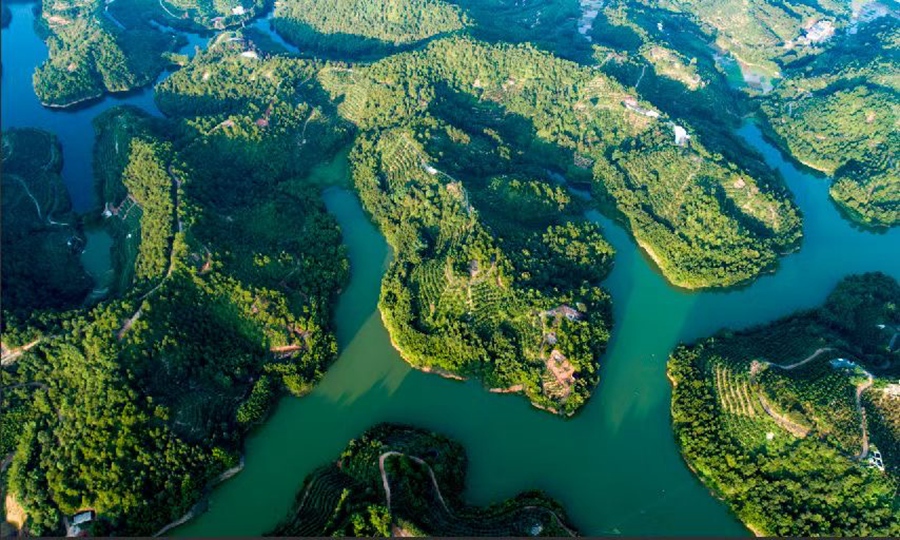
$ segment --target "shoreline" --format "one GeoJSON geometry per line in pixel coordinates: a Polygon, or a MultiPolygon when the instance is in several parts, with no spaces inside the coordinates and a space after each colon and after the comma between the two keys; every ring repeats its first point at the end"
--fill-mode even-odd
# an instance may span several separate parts
{"type": "Polygon", "coordinates": [[[158,537],[173,529],[183,525],[204,512],[204,508],[208,502],[209,495],[213,488],[238,474],[243,470],[245,463],[245,456],[242,452],[238,465],[224,471],[220,474],[204,487],[204,494],[191,507],[187,512],[177,519],[167,524],[151,535],[151,537],[158,537]]]}
{"type": "MultiPolygon", "coordinates": [[[[678,433],[675,428],[673,411],[674,407],[674,396],[670,398],[669,416],[670,414],[670,430],[682,461],[691,473],[693,478],[709,491],[708,492],[712,497],[724,503],[728,510],[735,518],[739,522],[757,537],[763,537],[767,536],[760,531],[759,528],[752,524],[744,521],[734,510],[723,495],[705,481],[703,476],[687,458],[678,439],[678,433]]],[[[667,367],[666,372],[666,377],[670,383],[673,389],[677,388],[678,384],[671,375],[667,367]]]]}
{"type": "MultiPolygon", "coordinates": [[[[430,374],[435,374],[447,379],[466,383],[469,379],[460,375],[453,373],[443,369],[425,366],[417,366],[410,363],[395,341],[387,324],[383,311],[377,307],[383,325],[388,334],[391,345],[403,361],[413,369],[430,374]]],[[[523,392],[525,386],[520,384],[505,388],[488,388],[482,384],[482,387],[491,393],[500,394],[510,394],[519,395],[525,398],[530,405],[540,410],[548,412],[567,419],[573,417],[577,411],[562,415],[558,409],[536,403],[523,392]]]]}

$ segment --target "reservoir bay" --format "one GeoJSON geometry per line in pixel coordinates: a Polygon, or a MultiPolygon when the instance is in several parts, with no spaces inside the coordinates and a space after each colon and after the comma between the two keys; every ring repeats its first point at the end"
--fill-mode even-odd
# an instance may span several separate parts
{"type": "MultiPolygon", "coordinates": [[[[466,500],[485,505],[530,488],[544,489],[566,507],[573,522],[583,534],[670,535],[734,535],[750,533],[687,469],[672,435],[669,410],[670,388],[664,372],[668,354],[679,343],[706,336],[723,327],[742,328],[820,304],[834,285],[847,274],[879,270],[900,280],[900,228],[885,232],[862,231],[843,218],[827,196],[829,180],[800,171],[767,142],[753,124],[746,124],[739,134],[766,157],[768,164],[782,173],[804,216],[804,239],[799,251],[783,258],[777,271],[744,287],[726,291],[690,292],[670,286],[635,245],[626,230],[596,212],[591,213],[617,251],[614,270],[602,285],[612,293],[615,315],[612,339],[601,361],[601,381],[588,405],[568,421],[531,407],[523,397],[489,393],[476,382],[456,382],[410,369],[392,346],[377,309],[380,281],[390,255],[383,237],[367,218],[353,192],[333,187],[324,192],[326,206],[339,220],[352,264],[351,282],[341,295],[334,317],[341,353],[318,387],[305,398],[283,398],[273,415],[247,440],[244,470],[211,493],[208,511],[173,532],[185,536],[256,535],[270,530],[287,513],[306,473],[337,456],[349,440],[374,424],[386,421],[410,423],[449,435],[463,444],[469,455],[466,500]]],[[[110,107],[129,103],[157,115],[151,88],[102,99],[67,112],[42,108],[31,87],[31,73],[47,56],[47,48],[33,32],[32,4],[12,4],[12,25],[2,31],[2,128],[35,127],[55,132],[64,148],[63,177],[78,212],[97,207],[92,175],[93,118],[110,107]]],[[[346,185],[347,166],[323,168],[340,177],[330,179],[333,184],[346,185]]],[[[206,40],[191,38],[190,49],[206,40]]]]}

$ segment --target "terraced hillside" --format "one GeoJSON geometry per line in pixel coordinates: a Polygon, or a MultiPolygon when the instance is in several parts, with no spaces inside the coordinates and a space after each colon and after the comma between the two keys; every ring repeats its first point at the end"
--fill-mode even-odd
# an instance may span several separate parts
{"type": "Polygon", "coordinates": [[[191,32],[204,33],[232,28],[247,23],[264,12],[272,5],[263,0],[116,0],[107,4],[105,8],[114,20],[129,28],[152,21],[151,25],[155,28],[166,31],[168,27],[191,32]]]}
{"type": "Polygon", "coordinates": [[[11,312],[28,313],[32,310],[75,307],[84,300],[92,285],[79,260],[79,255],[84,246],[84,240],[79,221],[71,210],[71,201],[61,178],[62,155],[58,140],[51,133],[30,129],[3,131],[2,138],[2,267],[2,308],[11,312]]]}
{"type": "MultiPolygon", "coordinates": [[[[463,377],[479,376],[490,389],[525,393],[536,406],[570,415],[584,403],[596,383],[597,360],[608,338],[609,305],[607,295],[596,286],[611,261],[612,250],[594,226],[557,208],[554,214],[521,217],[503,213],[502,205],[513,205],[517,180],[498,176],[489,186],[458,180],[437,168],[442,164],[431,160],[413,130],[395,129],[359,141],[351,157],[355,182],[365,204],[397,253],[383,282],[380,306],[384,321],[403,357],[415,367],[463,377]],[[486,198],[503,201],[494,207],[486,198]],[[484,213],[478,211],[484,201],[484,213]]],[[[569,199],[563,190],[553,191],[543,182],[533,181],[525,195],[535,204],[554,206],[569,199]]]]}
{"type": "Polygon", "coordinates": [[[669,376],[674,386],[672,408],[675,431],[686,460],[703,481],[723,497],[752,530],[764,535],[896,535],[900,529],[900,500],[897,493],[900,465],[897,445],[900,435],[896,421],[900,405],[896,381],[900,368],[900,352],[897,347],[899,285],[882,273],[848,277],[836,287],[822,308],[794,315],[771,324],[739,332],[727,331],[693,345],[676,349],[669,361],[669,376]]]}
{"type": "Polygon", "coordinates": [[[601,69],[625,84],[635,84],[644,97],[671,115],[686,118],[706,135],[705,145],[754,171],[754,161],[728,133],[750,113],[758,110],[770,137],[799,162],[834,177],[830,195],[851,219],[868,226],[891,227],[900,220],[900,175],[893,157],[900,147],[896,134],[896,115],[893,105],[897,91],[897,29],[899,20],[895,4],[864,0],[841,6],[832,2],[779,3],[710,1],[688,3],[608,2],[601,7],[587,34],[596,45],[594,55],[601,69]]]}
{"type": "Polygon", "coordinates": [[[785,54],[804,54],[803,49],[818,45],[823,36],[832,34],[835,20],[848,18],[850,10],[848,4],[829,0],[769,2],[764,0],[741,1],[735,0],[700,0],[686,3],[667,0],[655,4],[664,9],[689,14],[705,28],[707,34],[714,37],[716,45],[729,52],[746,65],[760,68],[777,74],[778,66],[775,61],[785,54]],[[832,24],[823,24],[821,28],[813,26],[821,20],[832,24]]]}
{"type": "Polygon", "coordinates": [[[675,284],[691,288],[726,286],[745,281],[776,265],[778,254],[795,246],[801,236],[799,215],[784,188],[771,176],[752,174],[703,147],[703,135],[686,128],[683,136],[676,138],[675,122],[608,77],[525,46],[494,46],[462,37],[435,41],[420,52],[396,55],[368,67],[353,68],[352,73],[320,77],[332,96],[343,101],[339,111],[363,129],[391,127],[432,115],[436,99],[449,92],[469,99],[462,103],[492,106],[503,116],[507,126],[518,126],[518,142],[532,141],[563,150],[569,160],[562,170],[577,178],[592,170],[596,193],[606,199],[631,229],[637,241],[655,260],[667,277],[675,284]]]}
{"type": "Polygon", "coordinates": [[[483,508],[466,506],[460,498],[464,483],[466,457],[462,446],[445,437],[419,429],[382,423],[349,443],[337,462],[323,466],[308,476],[297,495],[296,504],[287,518],[270,534],[284,536],[575,536],[575,532],[566,521],[565,511],[555,502],[541,492],[526,492],[506,501],[483,508]]]}

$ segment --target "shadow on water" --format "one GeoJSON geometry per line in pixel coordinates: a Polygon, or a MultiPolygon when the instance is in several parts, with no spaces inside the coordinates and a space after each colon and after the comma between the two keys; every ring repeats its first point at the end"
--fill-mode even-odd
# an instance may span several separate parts
{"type": "Polygon", "coordinates": [[[337,340],[341,349],[346,348],[354,339],[359,331],[373,316],[370,306],[377,305],[380,292],[381,278],[390,260],[390,251],[377,229],[370,225],[355,194],[347,190],[336,188],[328,188],[322,193],[326,207],[331,214],[344,216],[340,223],[344,243],[347,247],[350,260],[350,269],[353,276],[346,290],[342,294],[335,311],[335,320],[340,322],[337,325],[337,340]]]}
{"type": "Polygon", "coordinates": [[[738,132],[783,175],[805,217],[805,238],[799,252],[784,257],[777,273],[761,277],[749,287],[721,292],[687,292],[673,287],[645,260],[625,229],[592,211],[588,216],[600,223],[617,252],[614,269],[604,284],[613,296],[615,325],[612,339],[602,361],[600,386],[582,412],[569,421],[535,410],[523,398],[491,394],[474,382],[455,382],[412,370],[394,352],[376,309],[378,287],[388,251],[380,234],[365,217],[354,195],[335,188],[326,192],[326,204],[342,226],[353,266],[351,284],[342,295],[337,317],[342,353],[310,397],[283,400],[273,418],[248,440],[246,470],[214,491],[210,511],[176,532],[183,535],[258,534],[270,529],[284,516],[303,477],[320,464],[336,457],[348,440],[379,421],[406,421],[448,434],[464,444],[470,457],[465,499],[477,505],[493,502],[529,488],[542,488],[565,504],[575,524],[586,534],[748,534],[731,513],[686,469],[670,428],[670,389],[664,373],[668,354],[678,343],[706,336],[722,327],[744,327],[819,304],[838,280],[847,274],[878,269],[900,278],[900,261],[887,260],[884,254],[897,243],[899,231],[876,235],[857,230],[836,213],[828,198],[827,183],[799,172],[782,159],[751,124],[738,132]]]}
{"type": "MultiPolygon", "coordinates": [[[[407,422],[448,434],[463,443],[469,455],[466,500],[475,504],[493,502],[529,488],[542,488],[564,504],[577,527],[585,534],[747,535],[732,514],[702,486],[685,467],[671,432],[669,409],[670,389],[665,377],[666,356],[678,342],[703,337],[723,326],[744,327],[820,303],[834,284],[846,274],[878,269],[900,278],[900,260],[885,255],[900,244],[900,229],[876,235],[854,229],[833,210],[825,182],[802,175],[777,155],[754,126],[746,126],[738,133],[765,156],[768,163],[782,172],[804,215],[805,238],[800,252],[784,257],[779,270],[738,291],[689,293],[672,287],[645,259],[624,228],[594,213],[617,252],[614,270],[603,284],[613,296],[615,324],[607,353],[602,357],[601,384],[582,412],[568,421],[534,409],[523,398],[488,393],[477,382],[457,382],[412,370],[394,351],[375,307],[390,250],[351,192],[333,188],[324,191],[325,204],[342,228],[352,267],[351,279],[335,310],[341,355],[312,393],[301,399],[283,398],[271,418],[247,440],[245,470],[213,491],[208,512],[174,532],[182,536],[256,535],[271,529],[287,512],[305,475],[321,464],[336,458],[349,439],[381,420],[407,422]]],[[[46,110],[36,100],[27,75],[46,57],[46,46],[33,34],[31,6],[11,4],[13,25],[3,31],[3,127],[34,126],[57,132],[64,147],[64,177],[79,211],[93,206],[91,118],[106,108],[125,102],[155,112],[150,91],[119,100],[110,96],[88,109],[69,113],[46,110]]]]}

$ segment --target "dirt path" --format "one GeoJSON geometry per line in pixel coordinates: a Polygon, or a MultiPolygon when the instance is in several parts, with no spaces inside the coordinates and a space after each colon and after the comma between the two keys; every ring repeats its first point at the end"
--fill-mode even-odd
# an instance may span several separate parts
{"type": "Polygon", "coordinates": [[[395,451],[390,451],[384,453],[379,456],[379,468],[382,480],[383,487],[386,497],[386,505],[389,513],[391,506],[391,492],[384,465],[386,458],[392,455],[405,455],[395,451]]]}
{"type": "Polygon", "coordinates": [[[800,361],[790,365],[786,366],[769,362],[763,361],[761,363],[773,366],[782,369],[787,370],[791,370],[801,366],[809,362],[818,357],[822,353],[835,350],[830,347],[818,348],[813,354],[800,361]]]}
{"type": "Polygon", "coordinates": [[[126,30],[128,29],[109,12],[109,6],[116,0],[109,0],[104,8],[104,14],[107,18],[121,29],[126,30]]]}
{"type": "Polygon", "coordinates": [[[769,406],[768,402],[760,392],[758,395],[760,403],[767,414],[779,425],[790,432],[797,437],[804,438],[809,433],[809,429],[796,423],[776,412],[769,406]]]}
{"type": "MultiPolygon", "coordinates": [[[[386,458],[396,455],[406,457],[425,467],[428,473],[435,491],[441,504],[446,512],[451,516],[456,517],[454,513],[449,508],[444,499],[432,468],[422,459],[395,451],[389,451],[379,455],[379,467],[386,496],[388,512],[390,512],[390,496],[391,498],[390,486],[384,466],[386,458]]],[[[556,521],[572,538],[578,535],[567,527],[554,511],[545,508],[534,506],[522,507],[526,510],[543,510],[549,513],[556,521]]]]}
{"type": "MultiPolygon", "coordinates": [[[[863,370],[868,380],[857,385],[855,395],[856,407],[861,415],[860,427],[861,435],[861,452],[854,457],[859,460],[865,459],[868,455],[869,447],[866,412],[861,400],[862,394],[874,384],[874,376],[867,371],[863,370]]],[[[759,398],[764,410],[780,425],[792,433],[800,437],[805,437],[810,430],[773,411],[761,393],[759,398]]],[[[817,349],[814,353],[799,362],[786,366],[764,361],[752,363],[750,372],[751,382],[755,382],[755,377],[760,365],[769,365],[785,370],[791,370],[801,366],[813,360],[823,353],[835,350],[829,347],[817,349]]]]}
{"type": "Polygon", "coordinates": [[[284,346],[274,347],[270,347],[270,352],[275,354],[279,354],[295,352],[303,349],[303,345],[286,345],[284,346]]]}
{"type": "Polygon", "coordinates": [[[182,18],[180,16],[176,14],[171,12],[165,5],[162,1],[163,0],[158,0],[158,2],[160,6],[167,14],[176,19],[182,18]]]}
{"type": "Polygon", "coordinates": [[[142,314],[142,309],[138,307],[138,310],[129,318],[125,321],[117,334],[117,340],[121,341],[126,333],[130,330],[134,323],[139,319],[142,314]]]}
{"type": "Polygon", "coordinates": [[[1,346],[2,353],[0,353],[0,366],[4,366],[12,365],[18,357],[38,344],[44,338],[37,338],[31,342],[14,349],[7,349],[1,346]]]}
{"type": "Polygon", "coordinates": [[[44,219],[41,208],[40,204],[31,192],[24,180],[17,176],[13,177],[18,181],[29,197],[33,202],[36,208],[36,211],[40,220],[44,219]]]}
{"type": "Polygon", "coordinates": [[[857,409],[861,412],[861,417],[860,428],[862,433],[861,452],[855,457],[860,460],[867,458],[869,447],[867,425],[866,410],[862,405],[861,398],[864,391],[871,387],[874,382],[874,377],[866,371],[867,380],[856,387],[856,394],[855,396],[857,409]]]}
{"type": "MultiPolygon", "coordinates": [[[[764,411],[780,426],[796,436],[802,438],[808,435],[809,429],[794,422],[775,411],[771,407],[761,391],[757,388],[755,392],[764,411]]],[[[768,362],[753,361],[750,368],[749,377],[750,384],[756,388],[756,375],[762,365],[775,366],[785,369],[792,369],[810,360],[820,353],[823,349],[819,349],[810,357],[802,361],[787,367],[782,366],[768,362]]]]}
{"type": "Polygon", "coordinates": [[[6,470],[6,469],[11,463],[14,457],[15,453],[16,452],[12,452],[10,453],[4,457],[2,461],[0,461],[0,472],[2,472],[6,470]]]}
{"type": "MultiPolygon", "coordinates": [[[[143,302],[143,300],[154,294],[168,279],[174,271],[176,262],[175,257],[174,246],[170,246],[168,267],[162,280],[144,294],[138,298],[138,302],[143,302]]],[[[179,213],[179,203],[178,190],[182,182],[175,174],[172,169],[171,164],[167,168],[167,172],[172,182],[172,193],[174,208],[173,212],[174,214],[173,219],[177,220],[179,232],[181,232],[181,222],[178,218],[179,213]]],[[[140,305],[133,315],[125,321],[117,334],[117,338],[120,342],[125,335],[142,314],[142,310],[140,305]]]]}

